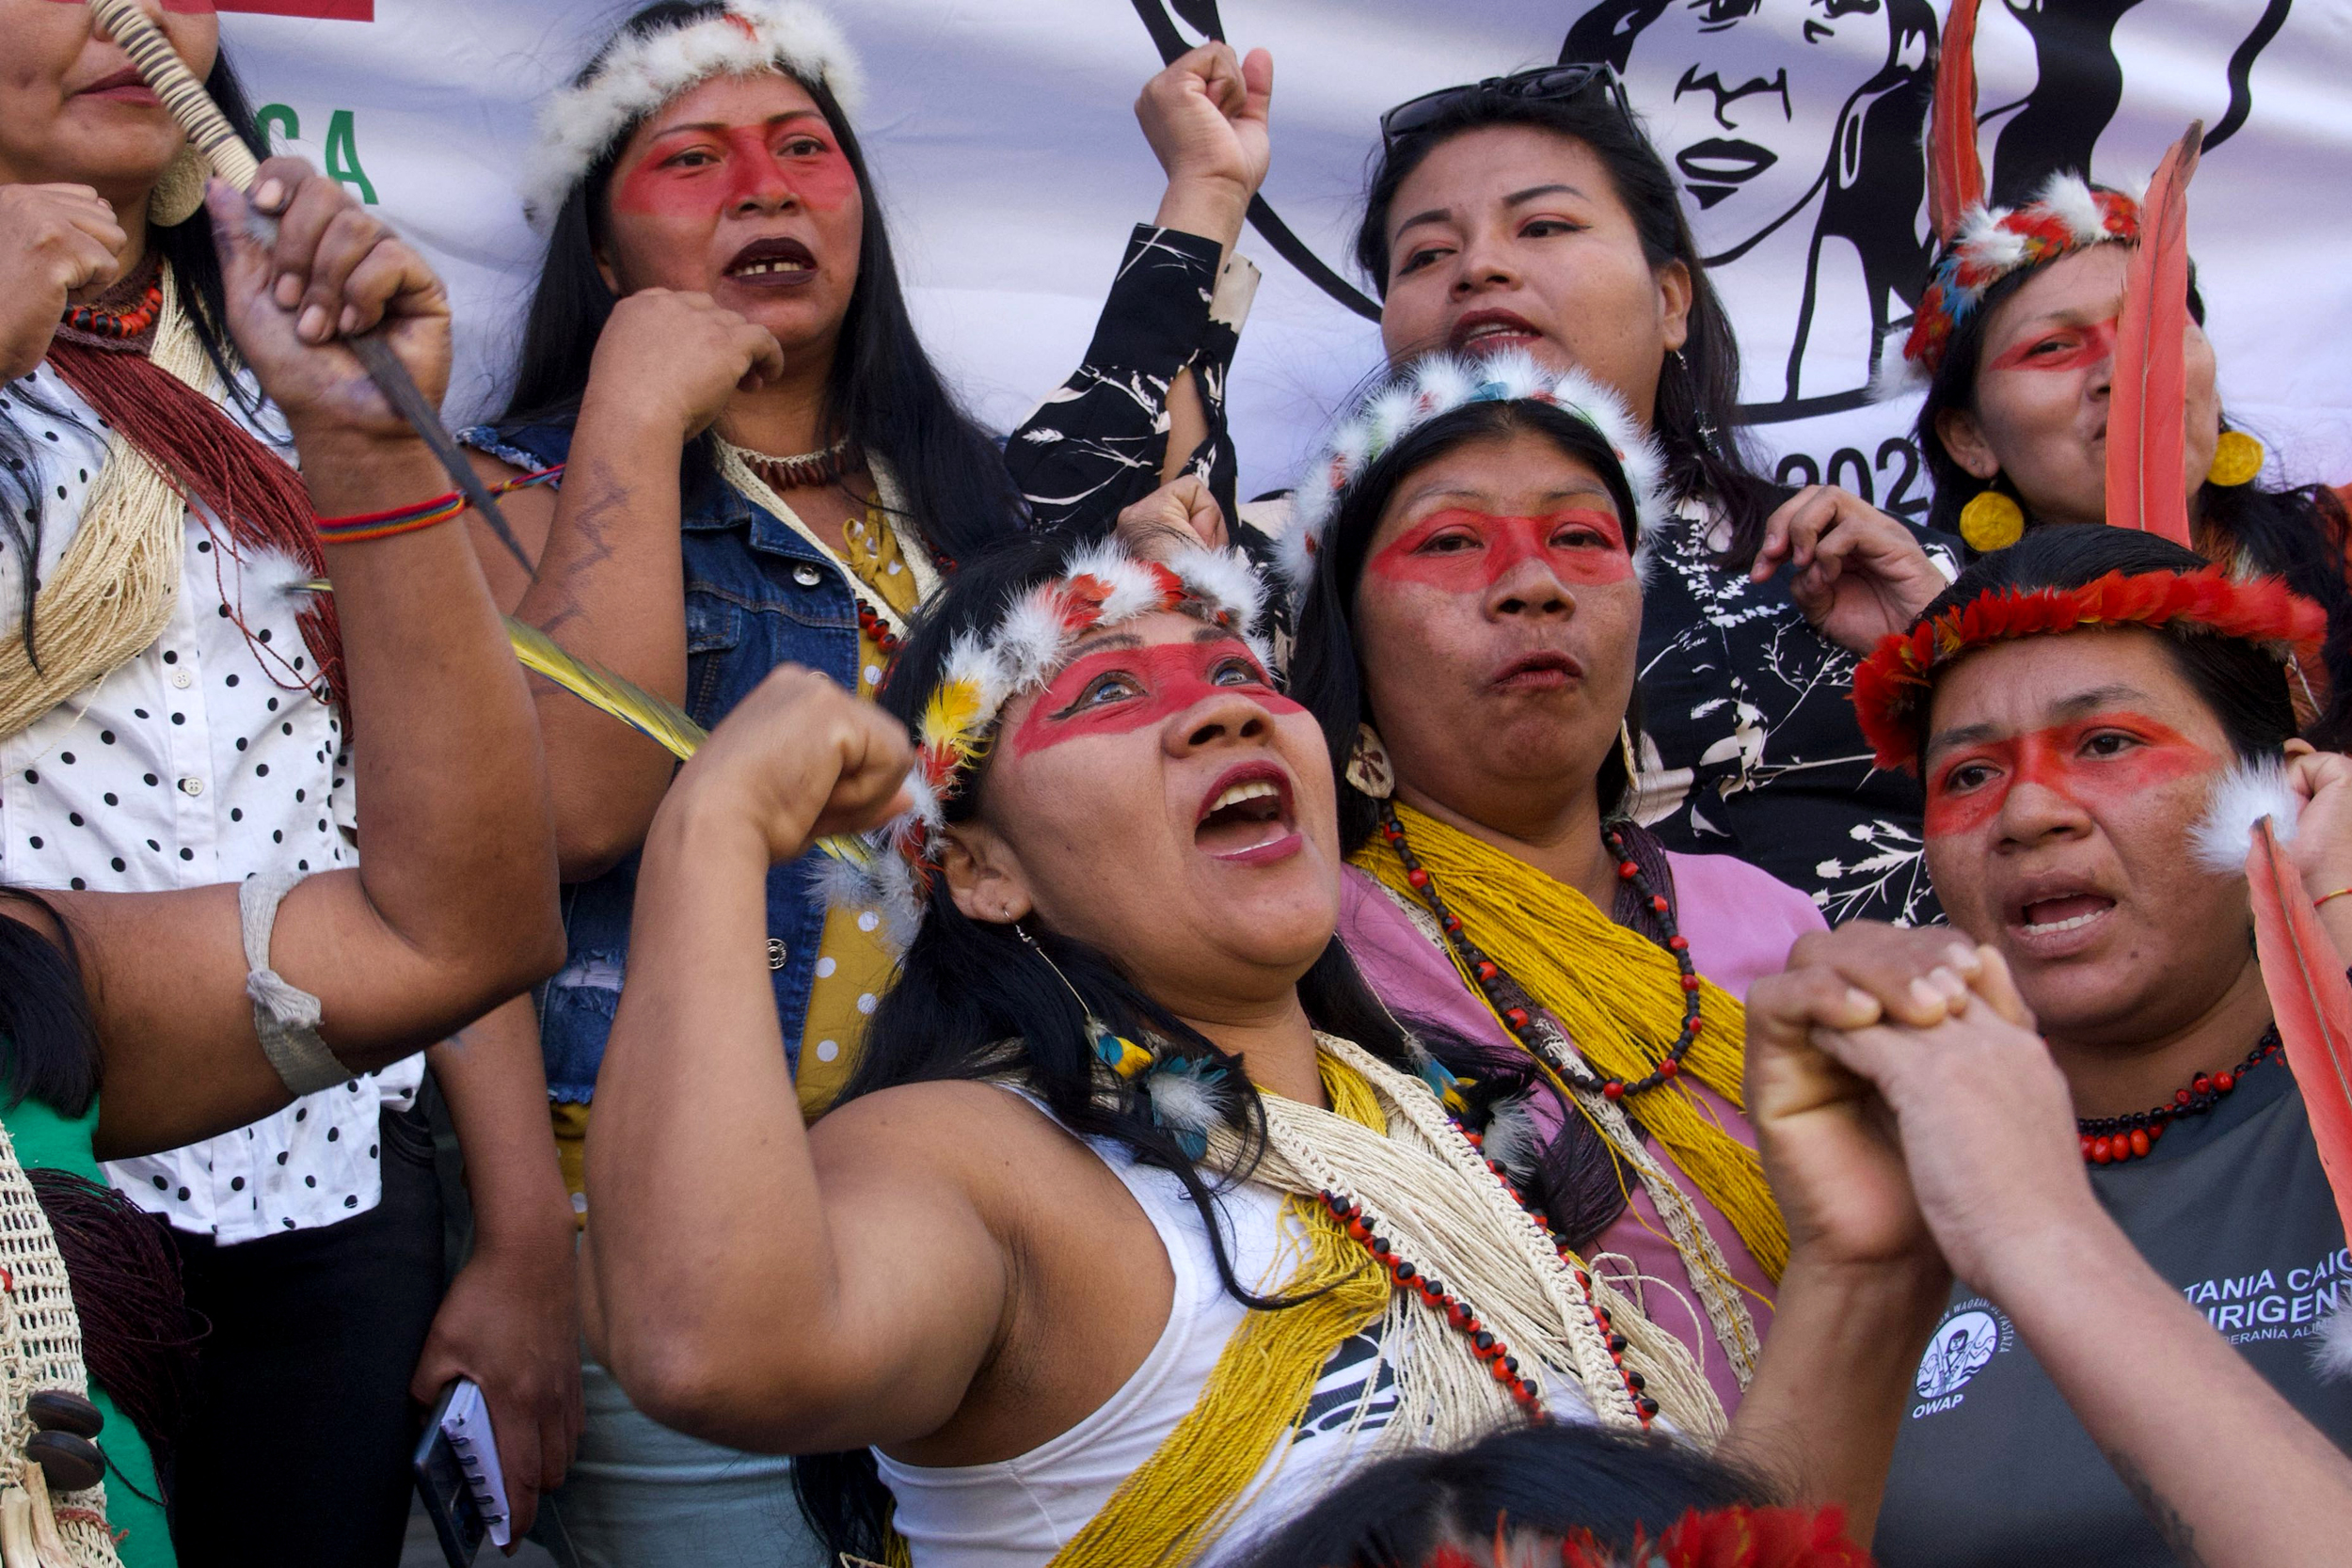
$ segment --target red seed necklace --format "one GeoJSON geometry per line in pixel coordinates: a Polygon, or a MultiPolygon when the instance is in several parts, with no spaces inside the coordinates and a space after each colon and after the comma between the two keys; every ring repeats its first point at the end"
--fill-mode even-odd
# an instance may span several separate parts
{"type": "Polygon", "coordinates": [[[1702,1029],[1700,982],[1689,954],[1689,942],[1678,930],[1671,899],[1654,890],[1617,829],[1603,827],[1604,842],[1618,861],[1617,875],[1651,911],[1666,934],[1665,945],[1677,964],[1685,999],[1683,1022],[1677,1039],[1652,1071],[1631,1082],[1602,1078],[1580,1059],[1558,1051],[1548,1037],[1534,1030],[1529,1013],[1516,1002],[1516,983],[1469,938],[1460,921],[1445,906],[1433,879],[1411,852],[1402,824],[1390,802],[1380,803],[1378,832],[1406,868],[1406,880],[1429,907],[1448,942],[1517,1040],[1581,1091],[1598,1094],[1613,1101],[1639,1095],[1678,1078],[1686,1055],[1702,1029]]]}
{"type": "Polygon", "coordinates": [[[2198,1073],[2187,1087],[2176,1091],[2170,1103],[2121,1117],[2101,1118],[2077,1118],[2081,1152],[2087,1162],[2102,1165],[2144,1157],[2171,1123],[2182,1118],[2211,1112],[2249,1071],[2276,1056],[2282,1048],[2280,1035],[2274,1022],[2237,1069],[2211,1074],[2198,1073]]]}

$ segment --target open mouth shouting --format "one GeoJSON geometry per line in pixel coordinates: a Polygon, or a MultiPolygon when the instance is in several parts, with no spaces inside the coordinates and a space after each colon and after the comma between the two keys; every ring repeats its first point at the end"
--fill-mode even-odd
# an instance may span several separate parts
{"type": "Polygon", "coordinates": [[[1285,770],[1272,762],[1252,762],[1234,767],[1221,775],[1201,801],[1195,831],[1195,845],[1215,859],[1255,865],[1285,859],[1303,847],[1303,837],[1296,830],[1292,784],[1285,770]]]}
{"type": "Polygon", "coordinates": [[[796,287],[806,284],[817,276],[817,261],[804,244],[788,237],[778,236],[756,240],[744,246],[726,266],[723,276],[730,281],[755,288],[796,287]]]}

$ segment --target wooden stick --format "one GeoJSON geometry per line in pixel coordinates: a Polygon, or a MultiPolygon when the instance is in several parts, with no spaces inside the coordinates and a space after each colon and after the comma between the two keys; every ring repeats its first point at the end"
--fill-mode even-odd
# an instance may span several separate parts
{"type": "Polygon", "coordinates": [[[259,165],[233,128],[167,40],[132,0],[91,0],[90,10],[131,58],[132,62],[222,178],[242,191],[249,191],[258,177],[259,165]]]}
{"type": "MultiPolygon", "coordinates": [[[[90,0],[93,12],[223,180],[248,195],[259,177],[259,165],[233,128],[165,37],[134,0],[90,0]]],[[[388,343],[373,333],[344,340],[391,407],[407,420],[433,451],[451,479],[528,575],[536,569],[510,529],[495,500],[388,343]]]]}

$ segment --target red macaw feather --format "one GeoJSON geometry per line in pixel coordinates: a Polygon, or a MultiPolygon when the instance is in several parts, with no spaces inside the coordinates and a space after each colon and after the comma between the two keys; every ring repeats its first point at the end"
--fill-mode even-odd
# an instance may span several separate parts
{"type": "Polygon", "coordinates": [[[2344,961],[2320,920],[2299,874],[2277,842],[2267,816],[2256,824],[2246,864],[2260,967],[2287,1060],[2303,1096],[2311,1127],[2347,1235],[2352,1233],[2352,982],[2347,982],[2344,961]]]}
{"type": "Polygon", "coordinates": [[[2197,120],[2160,162],[2142,202],[2139,238],[2128,269],[2114,356],[2106,459],[2106,520],[2111,526],[2138,528],[2188,546],[2190,540],[2183,467],[2188,272],[2185,192],[2198,160],[2203,124],[2197,120]]]}
{"type": "Polygon", "coordinates": [[[1939,242],[1948,243],[1958,230],[1965,212],[1985,200],[1985,180],[1979,146],[1977,119],[1978,87],[1973,55],[1979,0],[1953,0],[1942,32],[1928,139],[1929,199],[1931,226],[1939,242]]]}

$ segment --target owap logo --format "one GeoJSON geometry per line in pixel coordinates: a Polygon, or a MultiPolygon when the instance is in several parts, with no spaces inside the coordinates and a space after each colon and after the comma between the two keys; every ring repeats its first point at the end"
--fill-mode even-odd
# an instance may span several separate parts
{"type": "Polygon", "coordinates": [[[2007,1321],[1980,1303],[1971,1303],[1947,1316],[1936,1329],[1917,1371],[1914,1386],[1921,1400],[1909,1413],[1915,1419],[1951,1409],[1963,1402],[1963,1388],[2012,1342],[2012,1332],[2007,1321]]]}

